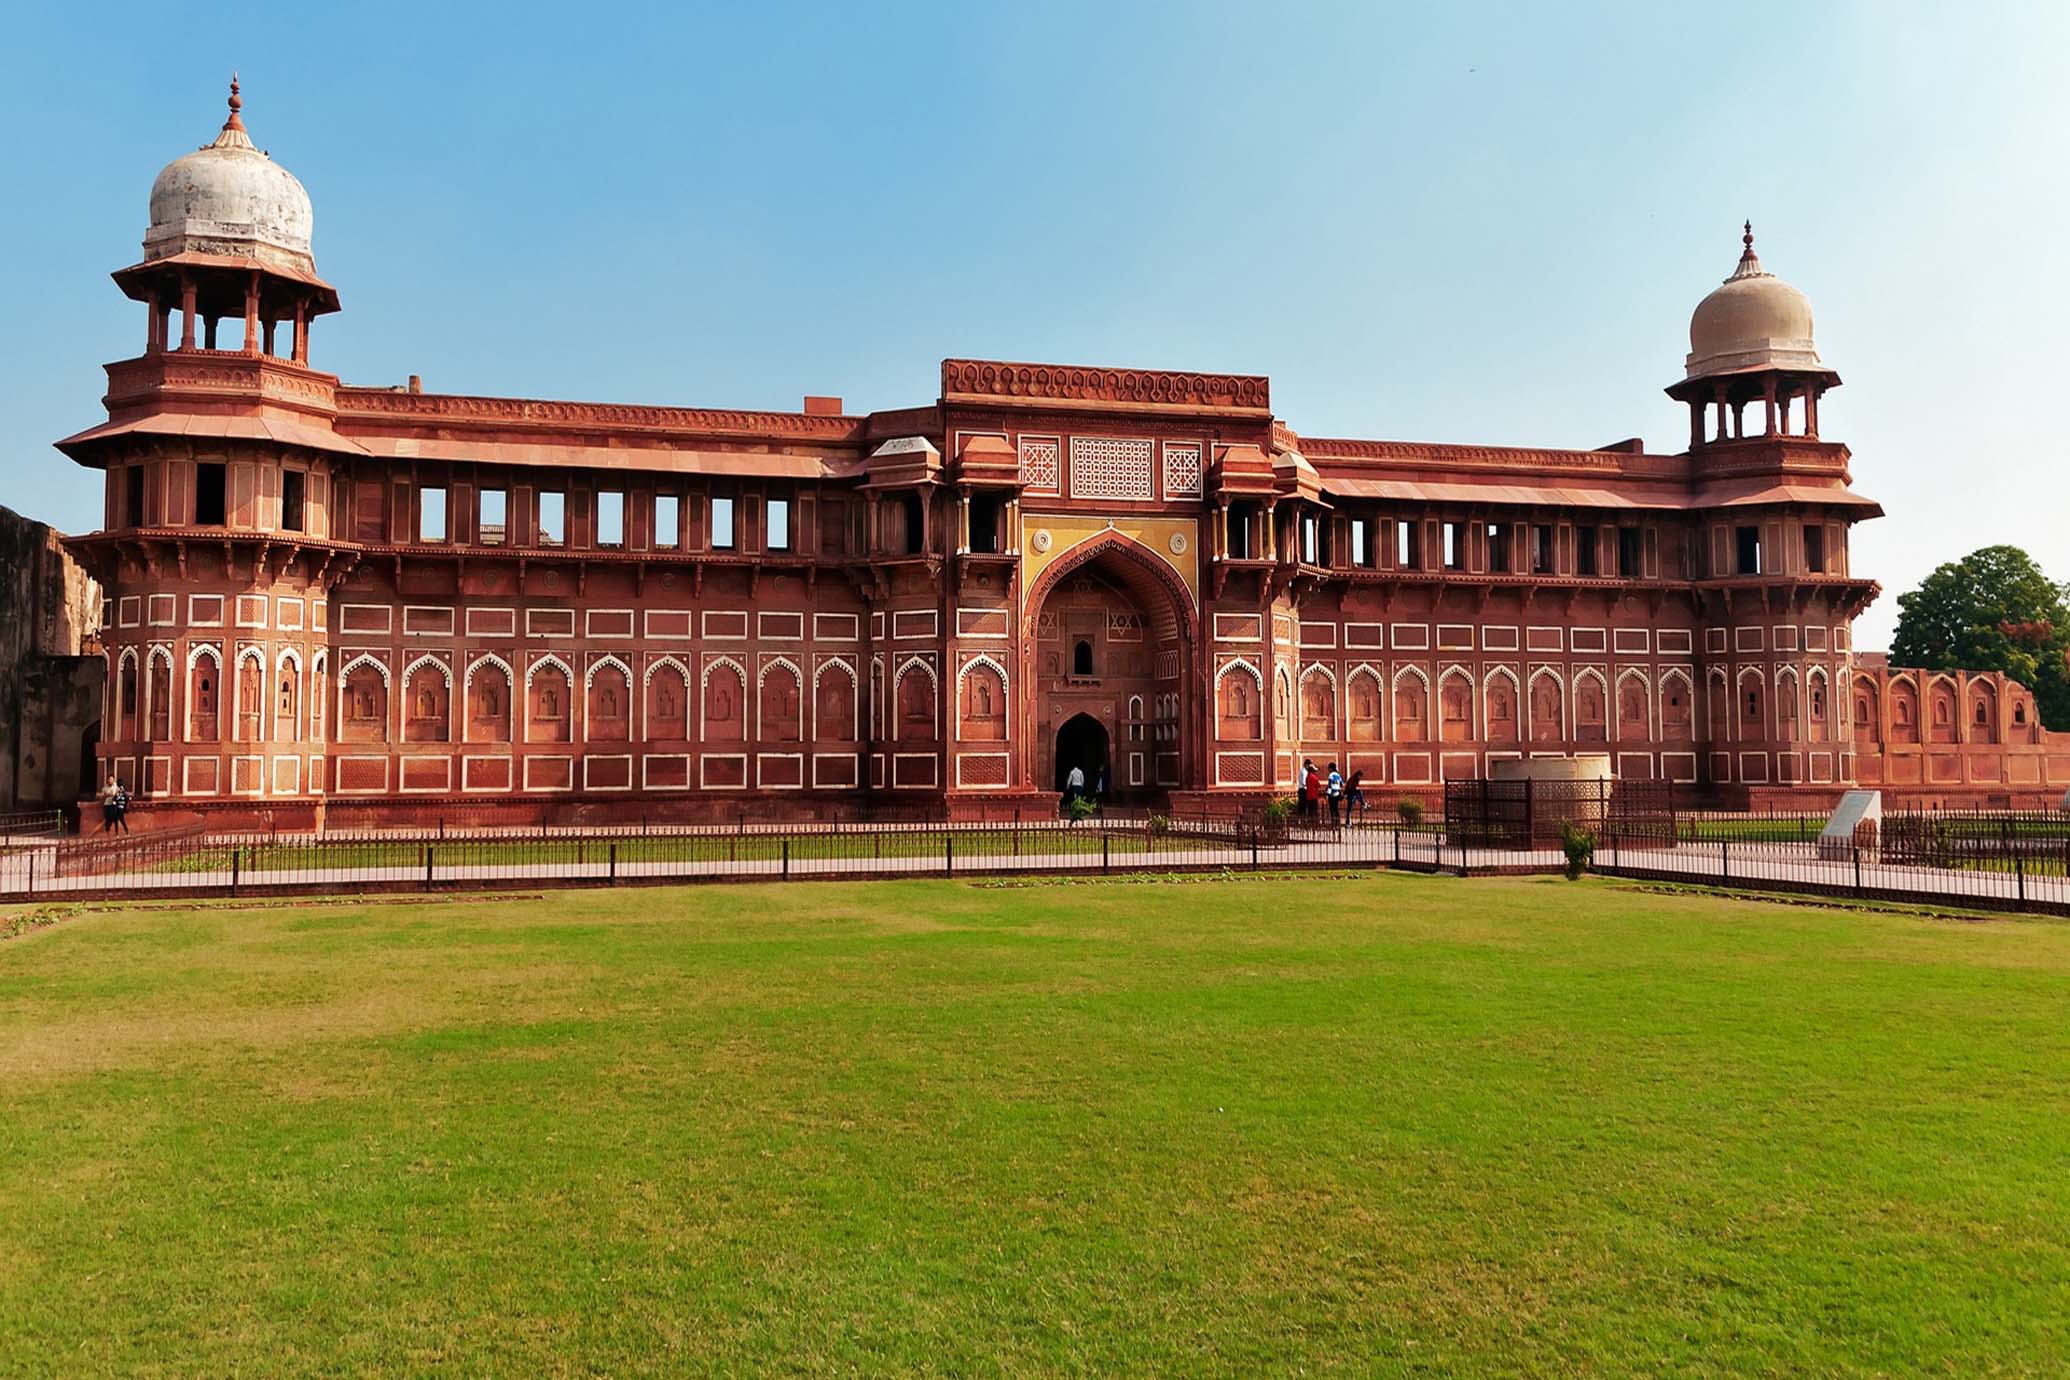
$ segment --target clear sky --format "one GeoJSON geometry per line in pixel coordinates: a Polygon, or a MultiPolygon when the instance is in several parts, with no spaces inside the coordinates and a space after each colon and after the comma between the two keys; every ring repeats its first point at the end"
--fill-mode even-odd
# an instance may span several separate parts
{"type": "Polygon", "coordinates": [[[139,352],[145,323],[105,274],[138,258],[150,181],[162,164],[214,137],[231,67],[241,68],[250,132],[311,191],[319,267],[346,305],[316,327],[313,362],[357,384],[397,383],[416,371],[433,390],[777,409],[824,391],[863,411],[930,401],[947,355],[1269,373],[1276,411],[1303,434],[1587,447],[1635,435],[1668,452],[1686,443],[1686,416],[1659,391],[1679,376],[1690,310],[1735,264],[1741,218],[1752,217],[1764,264],[1812,297],[1822,354],[1847,382],[1824,406],[1823,431],[1852,445],[1855,483],[1891,514],[1857,530],[1853,568],[1885,584],[1857,645],[1884,645],[1901,592],[1941,560],[2009,540],[2070,579],[2063,324],[2070,302],[2070,5],[973,5],[539,5],[497,5],[35,6],[12,17],[0,68],[7,212],[0,219],[0,502],[73,531],[98,525],[100,483],[48,444],[101,419],[102,363],[139,352]]]}

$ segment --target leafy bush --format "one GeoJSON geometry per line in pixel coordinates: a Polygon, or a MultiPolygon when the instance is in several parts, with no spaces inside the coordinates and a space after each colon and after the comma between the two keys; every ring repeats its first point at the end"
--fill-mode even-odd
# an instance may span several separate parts
{"type": "Polygon", "coordinates": [[[1264,824],[1276,826],[1285,826],[1295,815],[1296,803],[1292,796],[1279,796],[1267,801],[1260,812],[1264,824]]]}
{"type": "Polygon", "coordinates": [[[1154,837],[1161,837],[1168,834],[1171,829],[1171,821],[1169,817],[1160,813],[1153,813],[1148,816],[1146,821],[1148,833],[1154,837]]]}
{"type": "Polygon", "coordinates": [[[1566,857],[1565,875],[1570,880],[1578,880],[1592,862],[1596,846],[1596,837],[1593,831],[1578,826],[1571,822],[1563,822],[1561,826],[1562,847],[1566,857]]]}
{"type": "Polygon", "coordinates": [[[1396,806],[1398,817],[1403,824],[1413,827],[1421,824],[1425,811],[1422,801],[1412,797],[1404,797],[1397,800],[1396,806]]]}
{"type": "Polygon", "coordinates": [[[1066,805],[1066,814],[1072,821],[1081,821],[1092,817],[1098,813],[1098,807],[1096,803],[1082,796],[1073,796],[1066,805]]]}

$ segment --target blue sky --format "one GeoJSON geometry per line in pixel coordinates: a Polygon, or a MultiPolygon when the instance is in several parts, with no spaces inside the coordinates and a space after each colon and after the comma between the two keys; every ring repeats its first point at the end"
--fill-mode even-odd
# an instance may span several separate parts
{"type": "Polygon", "coordinates": [[[2061,320],[2069,308],[2070,6],[1528,5],[541,6],[515,0],[495,6],[38,6],[14,17],[0,71],[11,207],[0,238],[17,269],[0,282],[0,502],[75,531],[98,524],[99,483],[48,443],[100,419],[101,363],[139,351],[144,320],[104,276],[138,257],[150,181],[160,165],[213,137],[230,68],[241,69],[251,133],[311,190],[318,262],[346,307],[317,325],[313,361],[355,383],[396,383],[415,371],[436,391],[789,408],[806,392],[840,393],[855,411],[927,402],[948,354],[1270,373],[1276,411],[1304,434],[1586,447],[1633,435],[1679,450],[1687,420],[1659,391],[1679,375],[1690,308],[1734,266],[1740,219],[1751,215],[1765,264],[1812,296],[1822,353],[1847,381],[1824,408],[1823,430],[1853,446],[1856,484],[1891,513],[1857,531],[1854,568],[1885,583],[1859,645],[1886,640],[1899,593],[1937,563],[1996,540],[2018,542],[2070,579],[2061,320]]]}

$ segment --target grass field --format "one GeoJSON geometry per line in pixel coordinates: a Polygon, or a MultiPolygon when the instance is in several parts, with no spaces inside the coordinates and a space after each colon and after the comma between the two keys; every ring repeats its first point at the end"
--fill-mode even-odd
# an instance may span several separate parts
{"type": "Polygon", "coordinates": [[[2070,927],[1775,905],[1607,883],[1366,875],[1237,881],[762,885],[406,903],[82,909],[0,944],[0,1373],[675,1374],[700,1372],[2063,1375],[2070,1360],[2070,927]]]}

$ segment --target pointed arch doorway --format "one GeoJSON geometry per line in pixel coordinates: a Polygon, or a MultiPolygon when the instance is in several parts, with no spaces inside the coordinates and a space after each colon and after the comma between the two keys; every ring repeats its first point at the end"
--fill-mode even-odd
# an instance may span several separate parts
{"type": "Polygon", "coordinates": [[[1065,790],[1072,768],[1076,767],[1083,772],[1086,796],[1092,798],[1101,781],[1101,771],[1108,768],[1108,782],[1111,794],[1112,774],[1109,765],[1109,734],[1106,726],[1090,714],[1081,712],[1071,717],[1058,728],[1055,741],[1055,789],[1060,793],[1065,790]]]}
{"type": "Polygon", "coordinates": [[[1024,779],[1061,788],[1076,753],[1090,790],[1100,764],[1106,766],[1109,802],[1152,806],[1172,790],[1197,788],[1198,637],[1190,592],[1170,564],[1125,535],[1109,530],[1065,553],[1035,580],[1026,604],[1029,633],[1022,649],[1024,779]],[[1094,727],[1101,738],[1096,757],[1087,745],[1094,727]],[[1093,726],[1072,726],[1081,717],[1093,726]]]}

